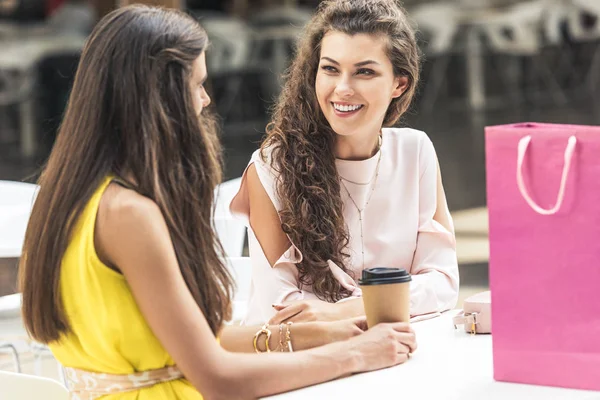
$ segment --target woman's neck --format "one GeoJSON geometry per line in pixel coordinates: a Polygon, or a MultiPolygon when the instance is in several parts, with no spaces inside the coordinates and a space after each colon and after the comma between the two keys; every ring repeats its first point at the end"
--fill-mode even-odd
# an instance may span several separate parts
{"type": "Polygon", "coordinates": [[[337,138],[335,148],[335,158],[343,160],[364,160],[373,157],[379,149],[381,132],[376,132],[378,134],[361,137],[347,136],[337,135],[337,138]]]}

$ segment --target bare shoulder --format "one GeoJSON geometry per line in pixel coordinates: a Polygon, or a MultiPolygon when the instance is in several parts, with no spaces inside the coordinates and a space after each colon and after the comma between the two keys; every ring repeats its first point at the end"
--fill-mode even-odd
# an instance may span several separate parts
{"type": "Polygon", "coordinates": [[[257,189],[261,188],[264,190],[262,187],[262,183],[261,183],[257,172],[255,163],[253,163],[248,166],[247,173],[247,179],[249,190],[249,191],[254,192],[252,191],[257,191],[257,189]]]}
{"type": "Polygon", "coordinates": [[[255,164],[253,163],[248,167],[247,174],[247,179],[250,209],[250,225],[256,237],[262,248],[263,252],[272,267],[285,251],[291,246],[287,236],[283,231],[279,215],[272,201],[268,195],[257,173],[255,164]]]}
{"type": "Polygon", "coordinates": [[[100,202],[99,215],[102,213],[107,220],[115,222],[123,221],[124,222],[135,222],[144,223],[150,219],[159,217],[163,218],[158,206],[154,201],[132,190],[115,183],[111,183],[104,193],[100,202]]]}
{"type": "Polygon", "coordinates": [[[253,207],[255,211],[259,208],[262,210],[267,212],[272,215],[276,215],[278,220],[278,215],[272,202],[258,174],[256,167],[256,163],[251,163],[248,167],[246,174],[247,180],[248,192],[250,203],[250,216],[252,216],[253,207]]]}
{"type": "Polygon", "coordinates": [[[115,183],[111,183],[101,197],[96,220],[95,235],[96,250],[100,259],[113,269],[119,270],[116,261],[123,249],[127,247],[132,251],[136,247],[153,247],[159,242],[169,238],[168,230],[163,216],[157,204],[152,200],[130,189],[125,188],[115,183]]]}

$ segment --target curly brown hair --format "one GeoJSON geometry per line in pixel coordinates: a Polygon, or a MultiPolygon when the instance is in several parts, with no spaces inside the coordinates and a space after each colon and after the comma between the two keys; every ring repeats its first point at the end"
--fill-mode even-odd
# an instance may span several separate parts
{"type": "Polygon", "coordinates": [[[337,138],[319,106],[315,90],[315,81],[319,63],[321,42],[327,32],[336,31],[351,35],[362,33],[381,36],[387,39],[387,54],[393,66],[394,76],[407,78],[409,84],[401,96],[392,100],[385,115],[383,126],[393,126],[408,108],[414,95],[420,72],[420,54],[415,38],[415,33],[402,6],[394,0],[324,0],[305,28],[294,59],[285,75],[286,81],[275,107],[272,120],[266,127],[267,135],[261,146],[261,155],[279,175],[276,192],[281,204],[279,212],[282,229],[303,254],[303,259],[297,266],[301,285],[310,285],[318,298],[332,302],[348,297],[350,293],[332,276],[326,260],[331,260],[347,273],[349,235],[343,215],[343,203],[340,192],[340,182],[335,163],[334,147],[337,138]]]}

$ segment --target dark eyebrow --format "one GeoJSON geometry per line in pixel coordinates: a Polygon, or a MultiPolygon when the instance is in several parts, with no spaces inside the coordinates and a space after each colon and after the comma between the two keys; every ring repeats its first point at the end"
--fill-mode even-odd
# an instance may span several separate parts
{"type": "Polygon", "coordinates": [[[356,67],[361,67],[367,65],[373,64],[377,65],[381,65],[379,63],[373,60],[367,60],[355,64],[356,67]]]}
{"type": "MultiPolygon", "coordinates": [[[[367,65],[373,64],[380,65],[379,63],[373,60],[366,60],[358,63],[354,64],[355,67],[361,67],[367,65]]],[[[334,64],[339,66],[340,64],[336,61],[328,57],[323,57],[320,59],[325,60],[326,60],[334,64]]]]}

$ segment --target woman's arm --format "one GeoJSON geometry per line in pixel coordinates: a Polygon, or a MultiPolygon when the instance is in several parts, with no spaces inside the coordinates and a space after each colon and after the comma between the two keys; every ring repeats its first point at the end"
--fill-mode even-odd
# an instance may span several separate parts
{"type": "MultiPolygon", "coordinates": [[[[292,346],[294,350],[304,350],[324,345],[333,342],[345,340],[363,333],[367,329],[366,318],[355,318],[332,322],[318,322],[294,323],[290,328],[292,334],[291,339],[292,346]]],[[[256,326],[226,326],[220,334],[220,343],[223,348],[229,351],[236,352],[254,352],[253,338],[255,333],[262,327],[256,326]]],[[[287,328],[285,325],[276,324],[268,326],[272,334],[269,344],[271,350],[277,350],[284,341],[287,328]],[[283,337],[279,336],[283,331],[283,337]]]]}
{"type": "Polygon", "coordinates": [[[250,225],[265,257],[272,268],[269,272],[269,276],[263,278],[269,281],[269,286],[265,289],[272,293],[270,297],[276,313],[268,323],[277,324],[286,321],[300,322],[315,321],[336,321],[365,315],[361,298],[353,299],[338,303],[330,303],[316,299],[312,293],[307,293],[302,290],[298,281],[298,271],[296,265],[292,262],[282,262],[281,258],[286,251],[291,250],[291,244],[287,236],[283,231],[279,217],[272,200],[269,196],[259,177],[255,164],[251,164],[246,171],[246,182],[248,193],[250,225]]]}
{"type": "Polygon", "coordinates": [[[419,213],[419,224],[416,247],[411,270],[412,277],[411,288],[411,315],[417,315],[446,310],[455,307],[458,295],[459,285],[459,277],[453,224],[448,208],[443,187],[439,165],[435,150],[429,138],[425,138],[420,151],[421,173],[419,187],[420,208],[419,213]]]}
{"type": "Polygon", "coordinates": [[[320,300],[311,300],[291,301],[283,304],[275,305],[276,314],[270,319],[269,323],[273,324],[277,324],[288,321],[297,322],[322,321],[334,321],[343,320],[351,318],[364,317],[365,314],[362,297],[352,297],[336,303],[331,303],[320,300]]]}
{"type": "Polygon", "coordinates": [[[118,269],[124,276],[141,311],[152,330],[189,381],[208,399],[221,398],[256,398],[333,379],[349,373],[384,367],[406,361],[408,352],[415,349],[414,334],[403,324],[385,325],[349,340],[297,353],[273,353],[257,355],[229,353],[218,345],[205,318],[190,293],[180,271],[167,226],[157,205],[152,201],[132,191],[111,185],[103,197],[97,220],[95,236],[96,247],[102,260],[118,269]]]}
{"type": "Polygon", "coordinates": [[[291,244],[287,236],[283,231],[278,213],[259,178],[255,164],[251,164],[246,171],[249,200],[249,217],[250,225],[270,265],[273,267],[284,252],[290,248],[291,244]]]}

